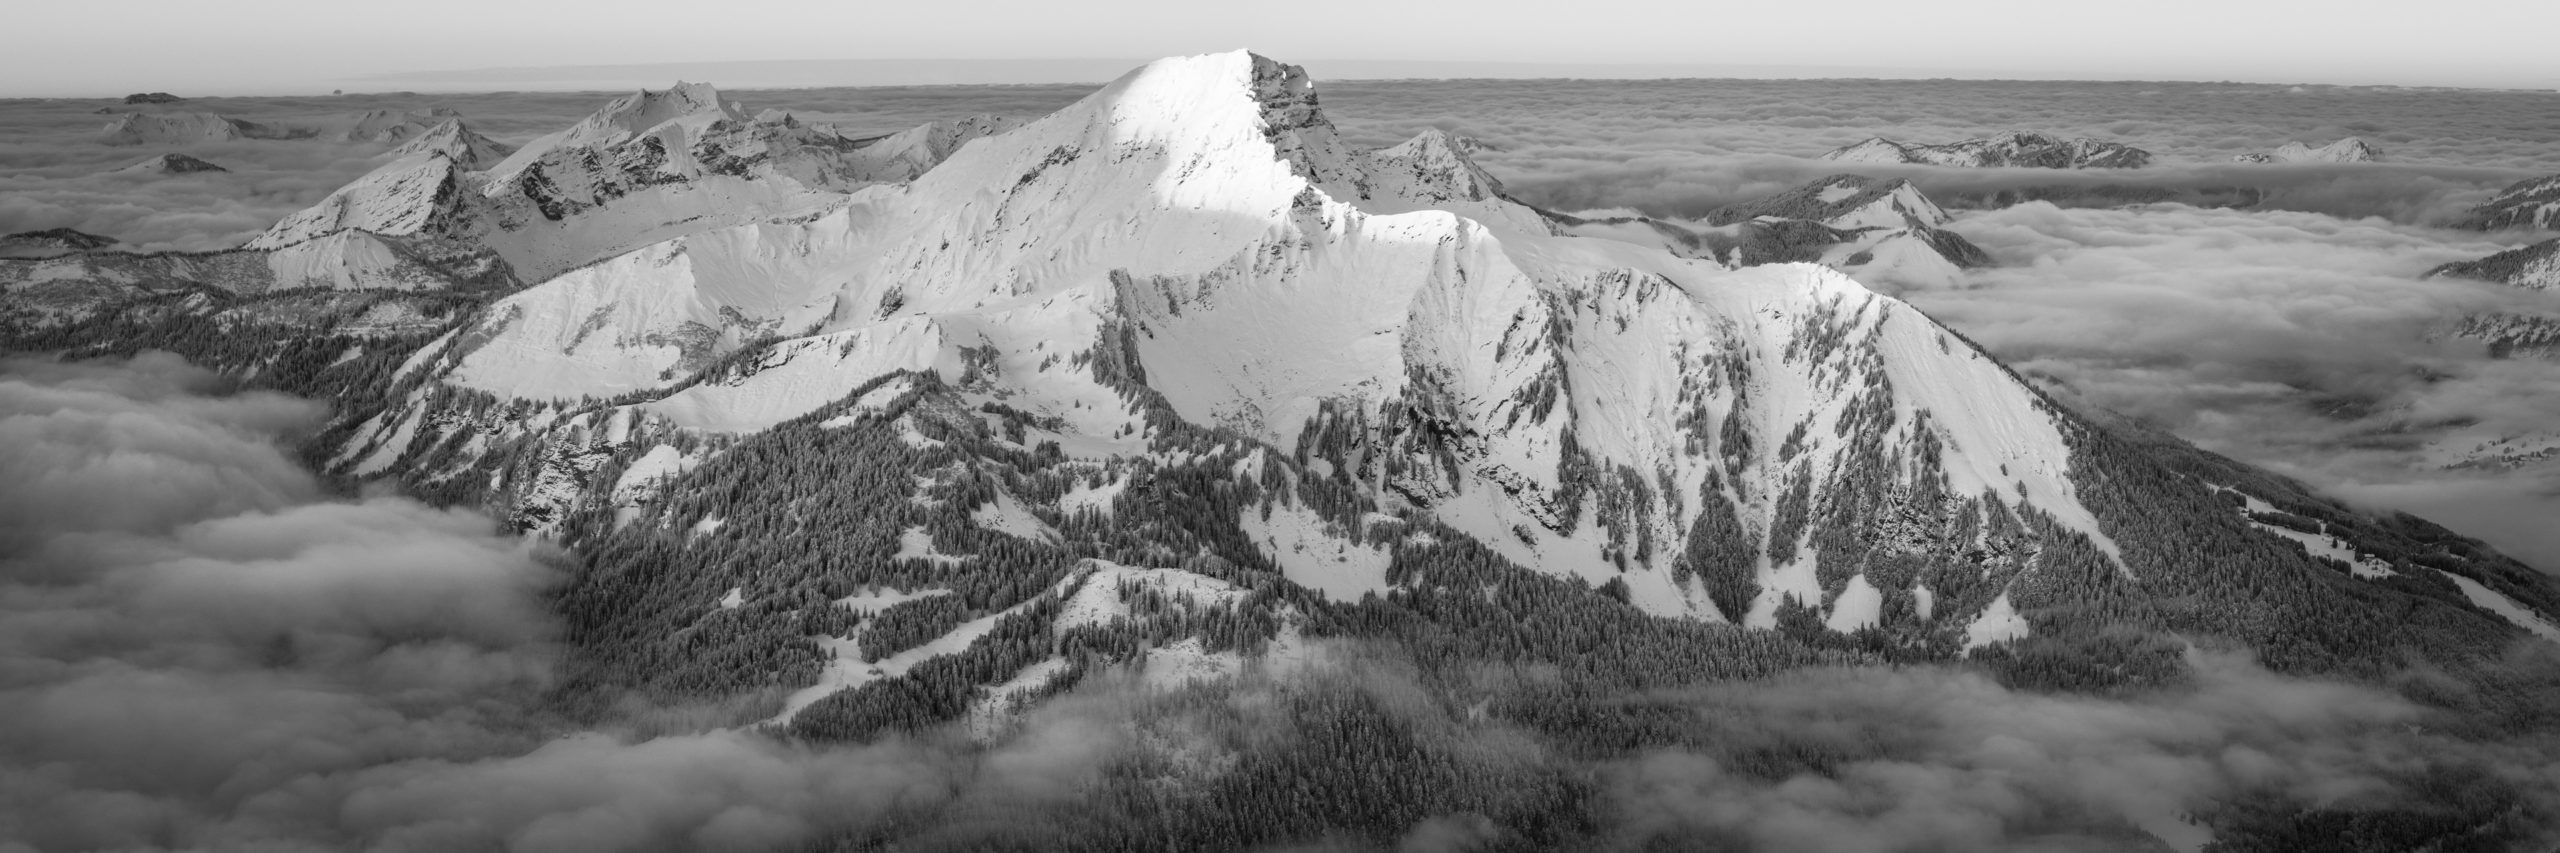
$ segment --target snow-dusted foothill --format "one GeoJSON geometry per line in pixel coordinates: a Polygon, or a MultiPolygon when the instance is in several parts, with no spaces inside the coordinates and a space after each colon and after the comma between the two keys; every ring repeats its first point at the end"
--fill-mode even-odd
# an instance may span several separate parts
{"type": "Polygon", "coordinates": [[[2467,212],[2459,224],[2463,227],[2481,230],[2494,230],[2512,228],[2536,228],[2549,229],[2560,225],[2560,174],[2523,180],[2505,187],[2486,201],[2467,212]]]}

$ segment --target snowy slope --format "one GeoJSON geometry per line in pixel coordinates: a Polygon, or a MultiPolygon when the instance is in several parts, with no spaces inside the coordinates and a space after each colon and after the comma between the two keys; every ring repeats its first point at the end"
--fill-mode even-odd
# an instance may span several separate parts
{"type": "Polygon", "coordinates": [[[315,205],[298,212],[277,223],[244,247],[255,250],[271,250],[351,230],[387,236],[417,235],[455,215],[464,202],[462,196],[468,192],[464,168],[445,152],[432,151],[396,160],[339,189],[315,205]]]}

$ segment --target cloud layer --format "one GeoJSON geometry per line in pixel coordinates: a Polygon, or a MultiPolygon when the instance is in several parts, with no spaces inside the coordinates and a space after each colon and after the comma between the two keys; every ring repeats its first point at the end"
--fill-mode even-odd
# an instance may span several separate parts
{"type": "Polygon", "coordinates": [[[1954,227],[1990,252],[2000,266],[1971,272],[1969,289],[1904,293],[1903,297],[1973,338],[2023,372],[2053,381],[2089,402],[2145,420],[2204,446],[2381,505],[2419,510],[2458,530],[2485,537],[2537,565],[2560,571],[2560,535],[2517,506],[2539,507],[2540,518],[2560,517],[2560,485],[2551,473],[2444,471],[2466,450],[2489,438],[2550,431],[2560,420],[2560,389],[2547,362],[2490,360],[2479,343],[2442,334],[2458,318],[2481,311],[2560,312],[2553,296],[2475,282],[2420,279],[2437,262],[2488,255],[2520,239],[2298,212],[2213,210],[2166,204],[2117,210],[2065,209],[2038,203],[1964,215],[1954,227]]]}
{"type": "Polygon", "coordinates": [[[543,710],[557,658],[541,593],[554,576],[522,541],[497,535],[489,519],[385,496],[341,500],[302,471],[277,444],[319,418],[313,404],[268,393],[225,394],[218,378],[156,353],[120,365],[0,361],[0,851],[111,849],[291,849],[603,851],[779,849],[914,809],[1039,801],[1075,784],[1113,743],[1070,703],[1033,720],[1023,736],[988,754],[919,740],[820,750],[727,730],[642,739],[566,731],[543,710]]]}

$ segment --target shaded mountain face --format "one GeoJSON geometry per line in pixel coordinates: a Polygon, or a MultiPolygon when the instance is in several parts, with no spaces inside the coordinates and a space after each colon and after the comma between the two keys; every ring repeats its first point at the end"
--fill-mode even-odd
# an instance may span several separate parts
{"type": "Polygon", "coordinates": [[[1692,224],[1638,217],[1587,218],[1557,217],[1560,228],[1568,233],[1655,245],[1676,255],[1713,260],[1729,266],[1754,266],[1778,263],[1818,263],[1843,271],[1863,283],[1879,287],[1949,287],[1962,283],[1962,270],[1989,265],[1990,259],[1979,247],[1944,226],[1950,217],[1907,181],[1845,174],[1821,178],[1784,193],[1711,211],[1692,224]]]}
{"type": "Polygon", "coordinates": [[[2140,168],[2149,164],[2153,156],[2149,152],[2115,142],[2085,138],[2067,139],[2040,132],[2016,131],[1998,136],[1941,144],[1903,143],[1879,137],[1824,153],[1821,159],[1847,163],[1932,165],[1971,168],[2010,167],[2064,169],[2117,168],[2140,168]]]}
{"type": "MultiPolygon", "coordinates": [[[[2509,250],[2476,260],[2445,264],[2427,272],[2428,277],[2455,277],[2494,282],[2528,290],[2560,293],[2560,238],[2509,250]]],[[[2487,343],[2498,357],[2560,357],[2560,316],[2502,313],[2466,316],[2455,329],[2455,334],[2487,343]]]]}
{"type": "Polygon", "coordinates": [[[2560,239],[2553,239],[2494,254],[2477,260],[2449,263],[2427,272],[2428,277],[2449,276],[2496,282],[2530,290],[2560,290],[2560,239]]]}
{"type": "Polygon", "coordinates": [[[2298,141],[2291,141],[2270,152],[2242,154],[2233,158],[2235,162],[2257,164],[2324,163],[2357,163],[2382,161],[2383,155],[2380,149],[2357,137],[2347,137],[2316,149],[2298,141]]]}
{"type": "Polygon", "coordinates": [[[68,227],[44,230],[15,233],[0,237],[0,258],[41,258],[105,248],[118,242],[113,238],[82,232],[68,227]]]}
{"type": "Polygon", "coordinates": [[[2506,187],[2487,201],[2469,211],[2460,226],[2480,230],[2494,230],[2512,228],[2560,228],[2560,175],[2524,180],[2506,187]]]}
{"type": "MultiPolygon", "coordinates": [[[[1103,672],[1168,689],[1303,659],[1328,641],[1389,644],[1427,661],[1435,687],[1505,666],[1552,674],[1556,696],[1610,696],[1818,664],[1965,661],[2037,689],[2128,691],[2183,683],[2188,643],[2237,645],[2281,672],[2380,678],[2415,659],[2463,684],[2560,608],[2560,590],[2531,569],[2419,519],[2361,513],[2266,472],[2074,414],[1920,311],[1821,264],[1748,263],[1751,241],[1625,239],[1509,200],[1460,139],[1435,131],[1378,151],[1344,144],[1301,69],[1243,52],[1160,60],[1058,112],[1023,124],[966,123],[866,141],[723,102],[705,85],[632,95],[480,172],[437,150],[399,159],[231,254],[91,257],[0,267],[16,344],[78,352],[156,345],[338,403],[338,417],[306,450],[331,473],[490,511],[569,548],[577,565],[557,598],[576,661],[573,699],[719,703],[817,740],[1004,718],[1103,672]],[[338,289],[230,286],[176,269],[374,252],[401,270],[472,258],[503,266],[520,286],[385,288],[369,266],[338,289]]],[[[1715,214],[1707,228],[1819,229],[1825,241],[1887,240],[1959,264],[1943,213],[1905,183],[1840,176],[1715,214]]],[[[1559,698],[1559,729],[1622,713],[1559,698]]]]}
{"type": "Polygon", "coordinates": [[[120,173],[133,174],[173,175],[212,172],[225,172],[229,170],[216,164],[184,154],[169,153],[115,171],[120,173]]]}

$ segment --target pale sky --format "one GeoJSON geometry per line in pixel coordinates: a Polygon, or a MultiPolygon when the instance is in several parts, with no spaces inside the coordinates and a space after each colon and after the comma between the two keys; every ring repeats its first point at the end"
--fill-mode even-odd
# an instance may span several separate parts
{"type": "Polygon", "coordinates": [[[1292,0],[1227,6],[1181,0],[897,0],[410,0],[84,0],[11,4],[0,65],[0,96],[109,96],[150,89],[192,94],[304,94],[338,88],[400,88],[367,78],[393,73],[487,68],[791,59],[1139,59],[1246,47],[1320,71],[1325,59],[1576,64],[1584,77],[1592,64],[1681,65],[1711,77],[1719,66],[1807,66],[1822,76],[1920,76],[2194,80],[2560,88],[2560,4],[2542,0],[2430,0],[2420,3],[2165,0],[2095,3],[2064,0],[1841,0],[1723,3],[1694,0],[1292,0]]]}

